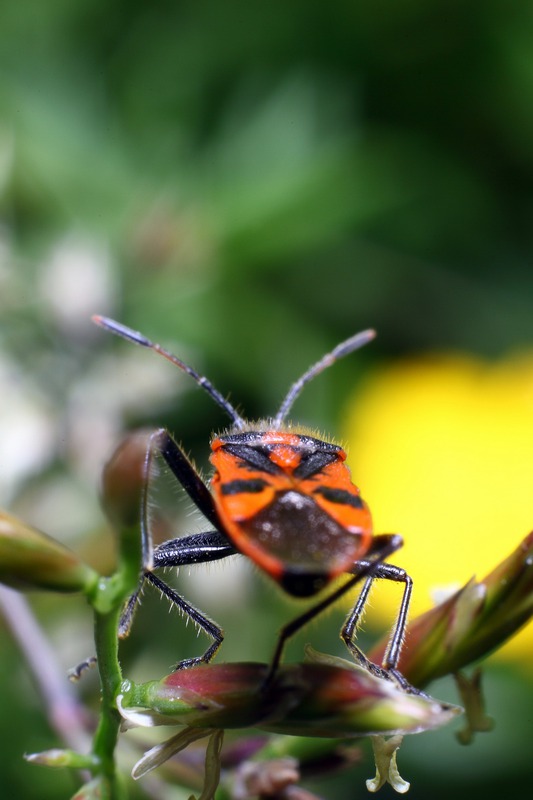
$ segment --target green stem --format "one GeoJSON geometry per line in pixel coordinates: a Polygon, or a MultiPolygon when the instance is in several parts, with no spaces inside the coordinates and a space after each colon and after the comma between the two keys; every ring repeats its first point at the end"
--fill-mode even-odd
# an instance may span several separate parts
{"type": "Polygon", "coordinates": [[[99,723],[93,739],[93,753],[98,759],[100,766],[100,773],[107,783],[109,795],[109,800],[125,800],[126,795],[115,767],[114,754],[119,732],[120,718],[115,706],[115,698],[122,681],[122,674],[118,658],[118,639],[117,635],[120,612],[120,607],[111,612],[104,614],[95,611],[95,641],[101,680],[101,707],[99,723]]]}
{"type": "Polygon", "coordinates": [[[136,528],[121,531],[120,543],[121,547],[119,568],[111,577],[100,579],[89,599],[94,610],[95,628],[95,644],[101,684],[101,706],[99,722],[93,740],[92,752],[98,761],[99,767],[98,772],[106,786],[108,800],[126,800],[127,796],[121,778],[116,769],[114,755],[120,728],[120,716],[116,708],[115,701],[123,680],[118,654],[119,641],[118,637],[119,621],[124,603],[135,588],[138,580],[140,566],[140,531],[136,528]]]}

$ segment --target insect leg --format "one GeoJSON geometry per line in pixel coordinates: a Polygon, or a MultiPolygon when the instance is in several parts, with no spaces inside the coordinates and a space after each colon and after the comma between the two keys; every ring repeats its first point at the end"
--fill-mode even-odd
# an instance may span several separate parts
{"type": "Polygon", "coordinates": [[[153,443],[148,446],[154,448],[162,455],[172,472],[201,512],[212,525],[218,529],[220,524],[211,493],[193,465],[166,429],[158,429],[152,436],[153,443]]]}
{"type": "MultiPolygon", "coordinates": [[[[215,561],[236,553],[235,549],[222,534],[217,531],[207,532],[169,540],[158,545],[153,551],[151,561],[151,569],[145,569],[142,574],[138,588],[129,598],[124,608],[119,625],[119,638],[125,638],[129,633],[136,608],[145,580],[149,580],[154,568],[176,567],[215,561]]],[[[158,578],[158,588],[175,604],[174,596],[175,592],[158,578]]],[[[183,604],[176,603],[184,610],[183,604]]]]}
{"type": "Polygon", "coordinates": [[[194,503],[205,517],[215,528],[219,529],[219,523],[212,497],[209,490],[196,470],[183,451],[176,443],[166,429],[161,428],[154,431],[149,437],[146,451],[144,467],[144,486],[141,502],[141,521],[142,553],[143,569],[151,569],[153,564],[153,546],[149,523],[149,507],[148,496],[150,477],[155,456],[159,454],[163,457],[174,475],[194,503]]]}
{"type": "MultiPolygon", "coordinates": [[[[379,562],[372,570],[366,580],[362,590],[352,611],[347,618],[341,631],[341,637],[356,660],[371,671],[378,674],[385,672],[396,677],[403,686],[406,682],[397,670],[412,590],[412,579],[404,570],[395,566],[379,562]],[[370,592],[372,584],[375,579],[385,579],[400,582],[405,584],[399,611],[393,628],[391,637],[381,668],[370,662],[354,642],[354,637],[370,592]]],[[[362,567],[368,562],[363,562],[362,567]]]]}
{"type": "Polygon", "coordinates": [[[167,599],[173,604],[177,606],[179,610],[190,618],[208,635],[212,637],[213,642],[207,649],[202,656],[195,657],[183,660],[177,663],[174,668],[175,670],[188,668],[201,663],[208,663],[216,653],[222,643],[224,636],[222,628],[216,623],[203,614],[170,587],[162,581],[153,573],[147,572],[144,577],[164,594],[167,599]]]}
{"type": "Polygon", "coordinates": [[[164,582],[153,574],[152,570],[158,567],[180,566],[214,561],[236,552],[225,536],[217,530],[168,541],[154,548],[149,523],[149,504],[148,499],[150,479],[154,458],[158,455],[162,456],[173,473],[191,499],[211,524],[218,528],[218,519],[210,492],[189,460],[167,431],[161,428],[150,434],[147,444],[143,470],[144,480],[141,503],[142,571],[138,587],[126,603],[119,624],[119,635],[122,639],[128,635],[144,582],[149,581],[186,615],[190,616],[214,641],[202,656],[182,662],[177,666],[184,667],[211,659],[223,640],[223,630],[199,611],[164,582]]]}
{"type": "MultiPolygon", "coordinates": [[[[206,563],[224,558],[237,552],[224,536],[216,530],[209,532],[167,541],[158,546],[153,553],[154,568],[159,567],[179,566],[187,564],[206,563]]],[[[146,572],[144,577],[163,593],[173,604],[177,605],[182,612],[187,615],[208,635],[214,640],[202,656],[180,661],[174,669],[186,668],[202,662],[208,663],[216,653],[222,642],[224,637],[223,631],[217,623],[207,617],[151,572],[146,572]]]]}
{"type": "Polygon", "coordinates": [[[355,574],[367,574],[364,586],[352,611],[347,618],[341,631],[341,637],[357,662],[374,674],[383,677],[394,678],[401,687],[412,693],[421,694],[424,693],[410,685],[397,668],[399,662],[413,585],[412,579],[403,569],[382,562],[390,553],[388,540],[395,539],[395,535],[384,535],[375,537],[371,552],[377,554],[378,560],[369,571],[369,561],[363,560],[356,563],[351,571],[355,574]],[[381,667],[371,662],[355,644],[354,637],[374,579],[386,579],[405,584],[399,610],[394,624],[389,642],[382,661],[381,667]]]}
{"type": "Polygon", "coordinates": [[[180,566],[198,563],[204,563],[220,559],[237,553],[235,547],[228,541],[224,535],[217,531],[207,532],[169,540],[158,545],[155,549],[153,555],[153,568],[180,566]]]}
{"type": "Polygon", "coordinates": [[[345,583],[315,605],[283,627],[279,635],[277,645],[270,665],[269,672],[265,681],[265,685],[270,683],[280,663],[286,642],[292,636],[311,620],[336,601],[364,577],[369,576],[362,590],[367,594],[370,588],[368,584],[371,579],[375,570],[379,567],[381,561],[400,547],[403,542],[401,535],[388,535],[375,536],[374,542],[369,554],[370,558],[365,561],[359,561],[354,565],[352,577],[345,583]]]}

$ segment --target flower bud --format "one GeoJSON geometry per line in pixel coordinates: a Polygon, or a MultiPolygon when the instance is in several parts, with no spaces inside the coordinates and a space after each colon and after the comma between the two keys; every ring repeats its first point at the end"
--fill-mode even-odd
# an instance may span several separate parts
{"type": "Polygon", "coordinates": [[[87,591],[95,584],[98,578],[97,574],[72,551],[44,533],[24,523],[6,512],[0,511],[0,581],[16,589],[42,589],[63,592],[87,591]]]}
{"type": "Polygon", "coordinates": [[[399,689],[394,682],[373,676],[365,670],[346,661],[340,666],[314,654],[315,663],[287,664],[280,667],[271,682],[264,684],[269,670],[265,664],[250,663],[209,664],[175,672],[159,681],[136,685],[126,682],[118,702],[120,712],[128,725],[166,725],[179,724],[201,729],[257,727],[272,732],[303,736],[345,738],[377,733],[385,734],[418,732],[445,724],[458,712],[455,707],[445,706],[426,696],[409,694],[399,689]]]}
{"type": "MultiPolygon", "coordinates": [[[[510,555],[479,583],[473,579],[442,603],[409,622],[405,636],[405,644],[399,666],[400,671],[414,685],[420,687],[434,679],[459,670],[486,655],[501,645],[527,622],[533,614],[533,533],[530,533],[510,555]]],[[[373,661],[380,662],[388,642],[383,639],[369,655],[373,661]]]]}
{"type": "Polygon", "coordinates": [[[114,526],[119,530],[132,527],[139,524],[141,509],[142,494],[147,481],[147,454],[151,437],[154,432],[143,430],[131,433],[121,442],[104,468],[102,482],[102,502],[107,515],[114,526]]]}
{"type": "Polygon", "coordinates": [[[67,749],[61,749],[55,748],[49,750],[25,755],[25,760],[31,763],[50,767],[59,768],[92,769],[98,764],[97,758],[90,754],[83,754],[67,749]]]}

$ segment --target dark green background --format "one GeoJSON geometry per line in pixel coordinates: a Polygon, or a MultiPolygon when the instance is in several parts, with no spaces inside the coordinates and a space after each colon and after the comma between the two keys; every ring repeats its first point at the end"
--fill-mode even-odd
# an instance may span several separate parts
{"type": "MultiPolygon", "coordinates": [[[[533,275],[533,5],[524,2],[415,0],[409,3],[335,1],[327,2],[134,2],[9,0],[0,7],[0,203],[1,225],[0,346],[61,416],[66,398],[106,353],[122,352],[128,346],[97,332],[86,318],[65,330],[43,300],[41,275],[54,250],[70,237],[94,244],[108,255],[114,291],[104,311],[166,344],[182,343],[199,368],[251,418],[273,413],[291,381],[330,347],[360,328],[376,326],[380,337],[369,349],[330,371],[299,399],[294,416],[335,436],[345,399],[367,367],[404,353],[442,348],[468,350],[491,358],[531,342],[533,275]]],[[[499,719],[494,735],[462,751],[449,731],[409,740],[399,758],[413,798],[524,793],[531,777],[529,742],[533,704],[531,684],[507,670],[491,668],[487,679],[489,708],[499,719]]],[[[55,745],[7,631],[2,632],[2,786],[6,797],[66,798],[71,788],[65,777],[22,764],[19,753],[55,745]]],[[[207,609],[229,630],[224,657],[268,658],[276,629],[290,612],[269,583],[251,575],[248,595],[217,615],[215,602],[207,609]]],[[[183,380],[178,400],[146,403],[124,415],[123,425],[165,424],[205,468],[210,432],[227,424],[221,412],[183,380]]],[[[201,642],[157,601],[147,599],[134,636],[124,649],[127,669],[159,673],[201,642]]],[[[90,508],[83,545],[93,562],[101,563],[105,524],[95,505],[97,485],[75,472],[69,447],[58,447],[45,472],[22,481],[5,499],[19,514],[39,521],[39,506],[31,500],[59,480],[75,481],[90,508]]],[[[62,598],[31,598],[59,646],[69,643],[62,660],[82,658],[90,651],[90,621],[83,603],[67,605],[85,620],[87,639],[76,642],[77,626],[65,622],[62,598]]],[[[362,796],[373,767],[369,762],[337,784],[321,783],[317,791],[331,798],[362,796]]],[[[338,611],[306,635],[317,645],[342,653],[337,641],[338,611]]],[[[62,530],[68,529],[68,509],[54,509],[62,530]]],[[[136,350],[139,372],[151,357],[136,350]]],[[[57,533],[48,508],[46,530],[57,533]]]]}

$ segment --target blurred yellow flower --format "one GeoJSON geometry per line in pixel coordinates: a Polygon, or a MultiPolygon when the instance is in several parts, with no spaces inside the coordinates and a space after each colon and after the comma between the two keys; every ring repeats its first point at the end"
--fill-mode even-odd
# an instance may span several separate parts
{"type": "MultiPolygon", "coordinates": [[[[462,585],[475,574],[480,579],[512,551],[533,526],[533,355],[517,355],[493,365],[465,355],[448,354],[408,359],[377,371],[351,400],[343,431],[350,446],[349,459],[353,478],[372,511],[375,532],[400,532],[406,545],[392,560],[407,570],[415,580],[411,616],[424,611],[435,601],[435,593],[462,585]]],[[[372,594],[372,612],[367,617],[391,621],[399,602],[401,588],[382,581],[372,594]]],[[[499,652],[505,657],[516,659],[533,651],[533,627],[531,623],[499,652]]]]}

